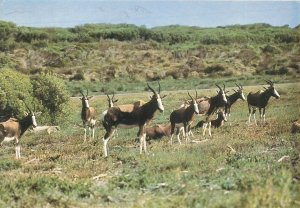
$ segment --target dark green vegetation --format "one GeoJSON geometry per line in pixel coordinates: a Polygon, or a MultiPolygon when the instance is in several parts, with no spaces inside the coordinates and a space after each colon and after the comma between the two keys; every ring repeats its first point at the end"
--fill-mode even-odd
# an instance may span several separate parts
{"type": "MultiPolygon", "coordinates": [[[[76,127],[80,122],[80,101],[77,97],[72,99],[74,120],[59,132],[51,135],[34,135],[27,133],[21,141],[23,157],[19,162],[14,159],[14,150],[12,144],[7,144],[0,148],[0,206],[43,207],[47,206],[56,207],[298,207],[300,202],[299,195],[299,160],[295,159],[300,147],[299,135],[290,135],[291,121],[299,117],[299,84],[276,84],[277,88],[281,96],[279,100],[271,99],[266,112],[267,117],[265,125],[251,126],[246,125],[247,115],[247,108],[245,102],[240,101],[232,107],[232,126],[227,125],[220,129],[212,130],[213,137],[208,139],[201,136],[201,132],[196,131],[193,139],[201,142],[181,146],[176,143],[171,147],[168,138],[148,143],[149,155],[139,155],[138,143],[135,139],[137,129],[119,129],[118,137],[111,140],[109,144],[109,157],[104,159],[102,153],[102,137],[104,132],[98,121],[96,132],[97,138],[93,141],[83,143],[83,129],[76,127]],[[282,162],[277,161],[284,156],[290,156],[282,162]],[[226,145],[232,146],[236,152],[231,151],[226,145]]],[[[188,98],[187,92],[161,92],[168,95],[164,100],[166,110],[163,114],[157,113],[152,123],[166,123],[172,110],[180,105],[183,99],[188,98]]],[[[128,103],[138,99],[148,100],[147,92],[134,94],[116,95],[119,100],[119,104],[128,103]]],[[[106,96],[92,98],[90,105],[96,107],[99,117],[102,110],[106,110],[106,96]]],[[[198,89],[199,95],[215,95],[215,89],[207,90],[198,89]]],[[[245,93],[262,89],[261,85],[256,87],[245,87],[245,93]]],[[[180,88],[181,82],[175,79],[171,85],[180,88]]],[[[163,89],[167,88],[162,84],[163,89]]]]}
{"type": "Polygon", "coordinates": [[[13,68],[27,74],[35,74],[47,71],[56,73],[66,80],[82,80],[96,82],[107,82],[113,80],[128,80],[132,81],[166,79],[176,79],[194,77],[198,78],[228,76],[275,75],[289,75],[294,77],[298,75],[300,69],[299,58],[300,54],[299,47],[299,28],[276,27],[266,24],[238,25],[214,28],[206,28],[179,26],[160,27],[149,29],[126,24],[114,25],[99,24],[78,26],[73,28],[38,28],[18,27],[12,23],[1,21],[0,26],[0,67],[13,68]]]}
{"type": "Polygon", "coordinates": [[[30,77],[14,70],[6,69],[0,71],[0,122],[10,117],[21,118],[24,116],[24,111],[28,111],[26,104],[31,110],[36,112],[41,111],[42,115],[39,120],[43,123],[60,124],[63,119],[66,123],[68,120],[68,116],[70,113],[70,96],[63,81],[56,76],[44,73],[30,77]]]}

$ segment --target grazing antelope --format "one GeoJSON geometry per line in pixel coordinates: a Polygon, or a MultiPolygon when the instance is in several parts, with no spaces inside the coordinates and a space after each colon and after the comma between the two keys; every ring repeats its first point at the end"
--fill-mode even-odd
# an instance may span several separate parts
{"type": "Polygon", "coordinates": [[[153,92],[153,95],[149,101],[143,105],[139,107],[134,108],[131,112],[125,112],[117,106],[108,109],[106,114],[104,116],[103,125],[106,131],[103,139],[104,143],[104,155],[106,158],[108,154],[107,150],[107,146],[108,142],[112,135],[114,131],[118,126],[130,128],[138,126],[139,130],[137,134],[140,140],[140,154],[142,154],[143,148],[145,152],[147,152],[146,145],[146,131],[145,133],[146,126],[151,120],[154,116],[155,112],[158,110],[163,113],[164,107],[162,103],[162,99],[166,96],[160,96],[161,87],[159,83],[159,89],[157,93],[156,91],[147,84],[148,88],[153,92]]]}
{"type": "Polygon", "coordinates": [[[265,107],[266,107],[271,96],[275,97],[276,99],[280,98],[280,96],[276,89],[274,87],[274,83],[270,80],[265,80],[269,85],[269,87],[268,88],[264,87],[265,91],[261,92],[262,91],[259,91],[255,93],[250,92],[247,97],[248,107],[249,113],[248,122],[250,125],[251,114],[252,112],[254,120],[256,126],[257,125],[255,116],[256,108],[259,108],[260,117],[260,121],[261,121],[263,117],[263,122],[265,122],[265,107]]]}
{"type": "Polygon", "coordinates": [[[94,140],[94,135],[96,120],[96,113],[94,108],[89,106],[89,99],[93,98],[91,97],[93,96],[88,96],[88,89],[86,95],[81,91],[79,92],[82,94],[82,98],[80,98],[82,102],[82,106],[81,117],[83,123],[84,129],[84,141],[86,141],[87,133],[87,128],[89,131],[89,135],[92,129],[92,137],[94,140]]]}
{"type": "MultiPolygon", "coordinates": [[[[217,114],[217,118],[215,120],[211,120],[211,126],[214,128],[218,128],[224,125],[224,121],[227,121],[226,116],[226,115],[223,110],[220,110],[217,114]]],[[[199,128],[203,127],[203,126],[205,122],[204,121],[200,121],[193,127],[192,128],[192,129],[199,128]]]]}
{"type": "Polygon", "coordinates": [[[146,130],[146,137],[149,139],[159,139],[163,137],[164,136],[171,136],[171,125],[169,124],[165,124],[167,125],[156,125],[152,127],[147,127],[146,130]]]}
{"type": "Polygon", "coordinates": [[[199,115],[199,111],[197,101],[197,90],[196,92],[196,98],[194,98],[188,93],[191,99],[188,106],[186,107],[182,107],[178,109],[173,111],[170,116],[171,128],[171,135],[170,142],[172,145],[172,141],[174,134],[175,127],[177,127],[176,134],[179,144],[181,144],[180,137],[179,138],[180,132],[180,127],[184,126],[184,130],[183,132],[186,143],[187,144],[189,138],[188,129],[193,121],[195,113],[199,115]]]}
{"type": "Polygon", "coordinates": [[[9,120],[0,123],[0,139],[1,145],[5,142],[7,142],[15,140],[15,145],[16,143],[15,149],[16,159],[20,159],[21,156],[20,151],[20,145],[19,143],[20,139],[25,132],[31,125],[35,127],[37,126],[37,124],[35,116],[36,116],[34,112],[30,110],[26,104],[24,103],[29,112],[29,113],[25,112],[25,117],[19,120],[14,118],[10,118],[9,120]]]}
{"type": "Polygon", "coordinates": [[[222,86],[224,86],[223,89],[218,85],[216,85],[219,89],[220,90],[216,92],[218,93],[216,96],[208,98],[201,99],[200,98],[198,103],[199,113],[201,115],[206,115],[205,124],[204,122],[203,129],[203,136],[205,136],[205,134],[207,126],[208,126],[209,136],[211,136],[211,124],[212,116],[216,111],[217,109],[225,107],[227,100],[225,90],[225,85],[222,86]]]}
{"type": "Polygon", "coordinates": [[[236,92],[231,95],[227,96],[226,95],[227,102],[225,106],[225,116],[229,121],[231,111],[231,107],[238,99],[242,99],[244,102],[246,99],[243,93],[243,87],[240,85],[236,84],[236,86],[239,88],[237,89],[238,90],[232,89],[236,92]]]}

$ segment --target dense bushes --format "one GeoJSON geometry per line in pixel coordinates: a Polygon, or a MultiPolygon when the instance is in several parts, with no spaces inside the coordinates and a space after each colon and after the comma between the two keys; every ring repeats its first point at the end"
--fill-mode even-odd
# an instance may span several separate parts
{"type": "Polygon", "coordinates": [[[33,90],[33,96],[41,102],[44,107],[44,111],[49,117],[52,124],[58,124],[63,122],[68,116],[70,110],[68,105],[70,96],[68,93],[62,80],[53,75],[47,74],[43,74],[33,78],[32,82],[33,90]]]}
{"type": "Polygon", "coordinates": [[[16,25],[12,23],[0,21],[0,41],[3,40],[13,39],[18,42],[22,42],[31,43],[35,41],[62,42],[60,41],[75,42],[91,42],[98,41],[102,39],[115,39],[120,41],[145,40],[153,40],[158,42],[162,42],[170,44],[176,44],[188,41],[197,41],[203,44],[219,44],[226,45],[234,43],[252,43],[279,42],[286,43],[299,42],[300,38],[295,29],[291,29],[287,27],[273,27],[267,24],[237,25],[214,28],[210,28],[190,27],[174,25],[162,27],[158,27],[149,29],[143,26],[139,27],[134,25],[126,24],[118,24],[114,25],[110,24],[88,24],[68,29],[58,28],[44,28],[46,29],[23,27],[16,27],[16,25]]]}
{"type": "Polygon", "coordinates": [[[46,74],[39,75],[31,79],[27,76],[15,71],[8,69],[0,71],[0,116],[13,116],[18,118],[22,118],[25,111],[28,111],[25,105],[25,103],[30,107],[32,111],[42,111],[42,115],[38,120],[46,123],[57,124],[64,119],[68,118],[69,102],[69,96],[62,81],[56,77],[52,75],[46,74]]]}

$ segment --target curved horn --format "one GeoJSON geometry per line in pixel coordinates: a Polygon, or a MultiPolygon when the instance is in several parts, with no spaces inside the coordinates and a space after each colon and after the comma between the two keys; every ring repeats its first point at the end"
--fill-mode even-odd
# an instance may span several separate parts
{"type": "Polygon", "coordinates": [[[222,89],[217,83],[216,85],[221,91],[222,89]]]}
{"type": "Polygon", "coordinates": [[[112,99],[113,101],[115,94],[115,93],[113,92],[112,99]]]}
{"type": "Polygon", "coordinates": [[[264,81],[268,83],[268,84],[272,86],[273,85],[271,81],[269,80],[265,80],[264,78],[264,81]]]}
{"type": "Polygon", "coordinates": [[[158,94],[160,94],[161,90],[161,86],[159,80],[158,83],[159,87],[158,94]]]}
{"type": "Polygon", "coordinates": [[[28,111],[31,112],[30,108],[28,106],[24,100],[21,101],[25,104],[25,105],[28,111]]]}
{"type": "Polygon", "coordinates": [[[155,90],[151,87],[150,86],[147,82],[147,84],[148,88],[155,94],[156,94],[155,90]]]}
{"type": "Polygon", "coordinates": [[[189,91],[188,94],[193,101],[195,99],[190,95],[189,91]]]}
{"type": "Polygon", "coordinates": [[[80,92],[84,98],[84,94],[82,90],[80,90],[80,92]]]}
{"type": "Polygon", "coordinates": [[[106,95],[110,101],[110,98],[108,94],[106,92],[106,95]]]}
{"type": "Polygon", "coordinates": [[[273,81],[269,80],[267,80],[271,83],[272,87],[274,85],[273,81]]]}
{"type": "Polygon", "coordinates": [[[196,92],[196,101],[198,97],[197,93],[197,90],[195,90],[196,92]]]}
{"type": "Polygon", "coordinates": [[[225,84],[223,84],[223,88],[224,86],[223,90],[225,91],[225,84]]]}
{"type": "Polygon", "coordinates": [[[88,89],[86,87],[86,93],[87,91],[86,95],[88,98],[88,89]]]}
{"type": "Polygon", "coordinates": [[[235,84],[240,90],[241,88],[236,82],[235,84]]]}

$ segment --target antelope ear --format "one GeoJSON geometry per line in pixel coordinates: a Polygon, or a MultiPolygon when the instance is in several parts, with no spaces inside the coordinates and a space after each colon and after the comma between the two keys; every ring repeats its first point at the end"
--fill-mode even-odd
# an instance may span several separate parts
{"type": "Polygon", "coordinates": [[[225,94],[230,92],[229,91],[228,89],[226,92],[225,90],[225,94]]]}
{"type": "Polygon", "coordinates": [[[118,99],[116,99],[112,102],[118,102],[118,99]]]}
{"type": "Polygon", "coordinates": [[[81,98],[83,97],[79,98],[81,100],[84,98],[81,98]]]}
{"type": "Polygon", "coordinates": [[[219,92],[220,91],[216,90],[217,94],[219,94],[219,92]]]}
{"type": "Polygon", "coordinates": [[[152,95],[149,96],[150,100],[154,97],[152,95]]]}
{"type": "Polygon", "coordinates": [[[165,98],[166,96],[167,98],[167,95],[163,95],[162,97],[161,95],[161,99],[165,98]]]}
{"type": "Polygon", "coordinates": [[[237,92],[237,90],[233,89],[234,92],[237,92]]]}
{"type": "Polygon", "coordinates": [[[191,101],[187,101],[187,102],[190,106],[192,103],[191,101]]]}
{"type": "Polygon", "coordinates": [[[24,115],[27,116],[29,115],[29,113],[25,111],[24,110],[24,115]]]}

